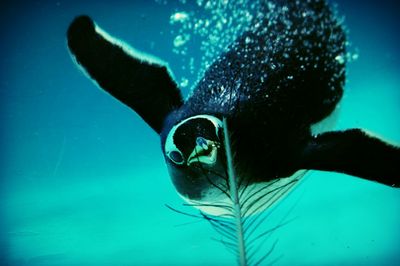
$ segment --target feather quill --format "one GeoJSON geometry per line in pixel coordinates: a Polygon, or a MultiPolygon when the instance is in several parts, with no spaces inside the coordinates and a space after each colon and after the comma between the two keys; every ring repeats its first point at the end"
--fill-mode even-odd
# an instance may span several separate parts
{"type": "MultiPolygon", "coordinates": [[[[189,206],[197,208],[206,206],[221,210],[221,215],[213,215],[200,211],[199,215],[187,213],[166,205],[170,209],[178,213],[191,217],[204,219],[209,222],[221,237],[220,239],[212,239],[221,243],[230,251],[237,256],[238,265],[242,266],[253,265],[259,265],[265,261],[272,253],[277,244],[277,240],[273,241],[269,248],[263,250],[272,234],[275,231],[288,223],[287,218],[292,209],[280,220],[278,224],[267,229],[262,229],[262,225],[270,216],[273,212],[275,208],[269,208],[291,189],[302,178],[305,173],[299,175],[291,181],[281,184],[279,179],[270,182],[265,184],[260,187],[251,187],[243,178],[239,178],[235,172],[234,157],[227,118],[223,117],[224,148],[226,157],[226,171],[225,176],[220,177],[225,179],[226,185],[220,186],[213,183],[211,184],[220,189],[222,193],[228,197],[228,202],[222,202],[218,201],[210,203],[184,204],[185,206],[189,206]]],[[[270,259],[269,263],[276,261],[270,259]]]]}
{"type": "Polygon", "coordinates": [[[223,126],[225,151],[227,160],[228,176],[230,192],[230,198],[232,202],[233,206],[232,210],[236,223],[237,246],[239,257],[239,261],[241,266],[247,265],[247,260],[243,228],[242,214],[240,202],[239,198],[238,185],[234,169],[232,155],[229,132],[228,129],[227,119],[224,116],[223,121],[223,126]]]}

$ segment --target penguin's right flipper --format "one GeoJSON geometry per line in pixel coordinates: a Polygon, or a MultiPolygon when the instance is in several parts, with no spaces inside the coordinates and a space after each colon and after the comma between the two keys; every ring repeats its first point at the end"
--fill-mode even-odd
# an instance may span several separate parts
{"type": "Polygon", "coordinates": [[[120,45],[115,43],[100,30],[88,16],[78,16],[71,24],[67,32],[68,42],[68,47],[78,63],[83,66],[88,73],[103,89],[138,113],[157,133],[161,132],[164,119],[169,113],[183,104],[181,93],[168,71],[167,67],[157,63],[147,60],[140,55],[133,55],[120,45]]]}
{"type": "Polygon", "coordinates": [[[359,129],[352,129],[350,130],[324,133],[317,136],[310,140],[303,152],[300,164],[300,168],[305,169],[340,172],[366,179],[371,180],[387,185],[395,187],[400,187],[400,148],[389,144],[375,137],[369,135],[359,129]]]}

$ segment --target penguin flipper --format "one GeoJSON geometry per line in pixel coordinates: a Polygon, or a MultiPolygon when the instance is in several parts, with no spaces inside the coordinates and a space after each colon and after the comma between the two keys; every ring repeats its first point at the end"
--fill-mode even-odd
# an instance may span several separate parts
{"type": "Polygon", "coordinates": [[[378,182],[387,185],[395,187],[400,187],[400,148],[389,144],[375,137],[369,135],[359,129],[351,129],[346,131],[330,132],[324,133],[317,136],[310,141],[304,150],[300,165],[301,169],[309,169],[339,172],[378,182]]]}
{"type": "Polygon", "coordinates": [[[161,132],[164,120],[169,113],[183,104],[182,96],[176,84],[169,73],[167,67],[150,60],[145,59],[140,55],[131,55],[133,52],[123,49],[122,45],[115,43],[100,30],[88,16],[78,16],[71,24],[67,32],[68,46],[75,59],[103,89],[138,113],[157,133],[161,132]]]}

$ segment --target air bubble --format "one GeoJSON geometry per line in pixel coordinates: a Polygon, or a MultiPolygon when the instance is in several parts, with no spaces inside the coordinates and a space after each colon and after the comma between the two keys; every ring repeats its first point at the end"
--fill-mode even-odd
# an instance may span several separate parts
{"type": "Polygon", "coordinates": [[[178,22],[182,23],[188,21],[189,17],[188,13],[184,12],[178,12],[174,13],[174,14],[170,16],[170,23],[173,24],[178,22]]]}
{"type": "Polygon", "coordinates": [[[176,47],[180,47],[186,44],[186,42],[190,39],[190,35],[186,34],[184,35],[180,35],[176,36],[173,42],[175,48],[176,47]]]}
{"type": "Polygon", "coordinates": [[[245,42],[247,44],[251,43],[252,41],[252,39],[250,37],[246,37],[245,42]]]}
{"type": "Polygon", "coordinates": [[[189,82],[190,81],[186,78],[182,78],[180,83],[180,87],[184,88],[188,86],[189,82]]]}
{"type": "Polygon", "coordinates": [[[343,55],[339,55],[335,57],[335,60],[340,64],[344,64],[345,63],[345,59],[343,55]]]}

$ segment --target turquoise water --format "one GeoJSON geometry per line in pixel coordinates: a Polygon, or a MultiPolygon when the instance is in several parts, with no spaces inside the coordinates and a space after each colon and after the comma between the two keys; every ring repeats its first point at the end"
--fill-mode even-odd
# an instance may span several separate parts
{"type": "MultiPolygon", "coordinates": [[[[197,4],[170,1],[166,4],[143,0],[112,3],[89,1],[80,4],[61,1],[35,1],[28,3],[1,4],[0,29],[1,36],[0,81],[2,130],[1,135],[0,247],[1,265],[235,265],[236,259],[223,245],[210,238],[219,236],[208,223],[172,212],[164,204],[192,212],[196,211],[184,206],[170,181],[160,150],[158,136],[133,112],[95,87],[72,63],[66,45],[65,32],[73,17],[80,14],[89,14],[109,33],[124,40],[139,50],[154,54],[168,62],[178,81],[188,78],[190,85],[196,78],[197,72],[181,67],[190,60],[175,51],[173,43],[177,33],[176,26],[169,23],[171,14],[177,11],[195,9],[197,4]]],[[[266,242],[267,247],[278,241],[273,252],[264,264],[275,261],[279,265],[400,265],[400,191],[345,175],[312,171],[292,194],[280,203],[263,226],[267,229],[276,226],[286,217],[292,221],[275,231],[266,242]]],[[[400,145],[400,56],[396,5],[389,1],[361,2],[338,1],[340,14],[344,14],[352,46],[359,58],[348,65],[348,80],[337,128],[361,127],[400,145]]],[[[193,48],[194,52],[190,54],[198,68],[202,52],[193,48]]],[[[182,88],[185,95],[189,92],[189,85],[182,88]]]]}

